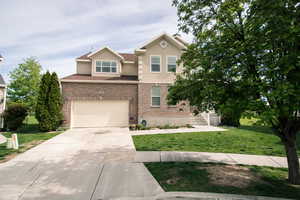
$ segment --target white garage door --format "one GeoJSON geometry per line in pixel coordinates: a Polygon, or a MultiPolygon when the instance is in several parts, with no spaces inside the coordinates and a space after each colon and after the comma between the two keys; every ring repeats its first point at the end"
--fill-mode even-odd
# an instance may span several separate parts
{"type": "Polygon", "coordinates": [[[128,126],[129,116],[129,101],[102,101],[100,100],[96,101],[92,101],[88,100],[86,101],[72,101],[72,127],[117,127],[128,126]]]}

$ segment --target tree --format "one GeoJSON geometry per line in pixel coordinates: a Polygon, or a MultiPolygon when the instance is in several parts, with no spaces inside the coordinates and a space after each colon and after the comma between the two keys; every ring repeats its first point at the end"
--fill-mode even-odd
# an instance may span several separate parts
{"type": "Polygon", "coordinates": [[[60,87],[57,75],[55,72],[51,74],[47,71],[42,77],[40,85],[39,93],[36,108],[36,117],[39,123],[39,127],[41,131],[46,131],[55,130],[61,125],[62,117],[62,111],[61,113],[62,105],[62,99],[60,91],[60,87]]]}
{"type": "Polygon", "coordinates": [[[28,114],[28,110],[27,107],[22,104],[18,103],[11,103],[13,104],[9,104],[7,108],[4,112],[3,115],[5,123],[5,128],[7,128],[14,131],[21,127],[23,124],[23,122],[28,114]]]}
{"type": "Polygon", "coordinates": [[[10,101],[15,102],[21,103],[27,106],[29,110],[29,112],[33,112],[34,110],[37,97],[39,84],[40,80],[41,65],[38,62],[38,61],[33,58],[29,58],[25,59],[24,63],[22,63],[9,74],[11,81],[9,85],[8,86],[8,92],[7,90],[8,97],[10,101]]]}
{"type": "Polygon", "coordinates": [[[299,163],[296,144],[296,137],[300,129],[300,17],[300,4],[295,0],[278,0],[274,1],[264,0],[174,0],[173,4],[177,7],[179,20],[179,29],[187,33],[193,33],[194,41],[182,55],[181,61],[184,67],[184,72],[182,76],[178,77],[174,85],[170,88],[169,101],[189,100],[192,105],[196,105],[201,110],[214,109],[218,111],[227,109],[231,112],[235,110],[239,113],[245,111],[257,114],[270,124],[274,132],[281,140],[286,150],[289,172],[289,182],[293,184],[300,184],[299,163]]]}
{"type": "Polygon", "coordinates": [[[50,82],[49,87],[49,112],[52,124],[51,130],[54,130],[58,128],[61,124],[63,117],[61,110],[62,108],[62,100],[58,78],[56,72],[52,73],[50,82]]]}

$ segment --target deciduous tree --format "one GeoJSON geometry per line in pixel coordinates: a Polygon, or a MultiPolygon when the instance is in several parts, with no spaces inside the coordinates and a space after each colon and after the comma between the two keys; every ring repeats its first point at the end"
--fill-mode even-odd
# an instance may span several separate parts
{"type": "Polygon", "coordinates": [[[8,86],[8,90],[7,94],[8,94],[9,101],[20,103],[21,103],[27,106],[29,110],[29,112],[33,112],[34,111],[37,98],[39,85],[41,74],[41,66],[38,62],[38,61],[33,58],[29,58],[25,59],[24,63],[22,63],[9,74],[11,80],[9,85],[8,86]]]}
{"type": "Polygon", "coordinates": [[[201,110],[215,109],[219,112],[235,113],[239,115],[246,110],[258,115],[270,124],[276,135],[280,137],[286,151],[289,170],[289,182],[295,184],[300,184],[299,163],[296,144],[296,137],[300,129],[300,27],[300,5],[298,0],[278,0],[274,1],[266,0],[174,0],[173,4],[178,8],[179,29],[194,36],[194,40],[182,57],[181,61],[184,67],[184,74],[177,78],[175,85],[171,87],[169,97],[170,101],[189,100],[192,105],[196,105],[201,110]]]}

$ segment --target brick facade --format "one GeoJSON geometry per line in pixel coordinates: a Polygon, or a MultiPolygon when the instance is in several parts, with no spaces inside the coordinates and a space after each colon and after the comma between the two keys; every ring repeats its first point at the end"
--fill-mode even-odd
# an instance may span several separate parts
{"type": "Polygon", "coordinates": [[[129,123],[137,123],[138,115],[138,84],[106,83],[82,83],[62,82],[62,91],[64,103],[63,109],[64,117],[64,126],[70,126],[71,114],[71,106],[72,100],[100,100],[98,101],[105,100],[129,100],[129,123]]]}
{"type": "Polygon", "coordinates": [[[171,106],[167,104],[167,100],[168,90],[169,84],[142,83],[139,84],[138,93],[139,103],[138,107],[138,111],[139,122],[143,119],[146,120],[148,125],[150,126],[167,125],[165,124],[174,125],[181,125],[190,124],[192,115],[190,111],[190,107],[187,102],[182,102],[175,106],[171,106]],[[161,90],[161,103],[160,107],[151,107],[151,88],[154,86],[159,86],[161,90]]]}

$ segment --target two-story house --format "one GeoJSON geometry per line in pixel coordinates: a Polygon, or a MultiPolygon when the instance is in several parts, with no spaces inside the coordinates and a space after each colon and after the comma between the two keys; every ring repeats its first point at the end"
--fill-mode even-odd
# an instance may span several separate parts
{"type": "Polygon", "coordinates": [[[199,124],[206,125],[207,123],[200,115],[196,117],[192,114],[191,109],[187,102],[182,102],[176,105],[168,105],[166,99],[168,92],[168,88],[174,81],[177,74],[182,72],[182,66],[177,64],[177,61],[180,57],[187,44],[180,36],[172,36],[164,33],[146,43],[134,51],[134,53],[118,53],[108,47],[105,47],[93,52],[90,52],[76,59],[76,74],[62,78],[61,81],[64,103],[63,110],[65,118],[65,125],[71,127],[93,127],[116,126],[127,126],[130,124],[140,123],[143,119],[148,126],[167,125],[165,124],[174,125],[199,124]]]}

